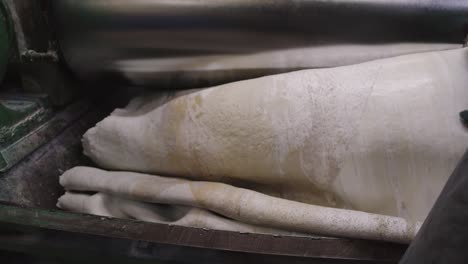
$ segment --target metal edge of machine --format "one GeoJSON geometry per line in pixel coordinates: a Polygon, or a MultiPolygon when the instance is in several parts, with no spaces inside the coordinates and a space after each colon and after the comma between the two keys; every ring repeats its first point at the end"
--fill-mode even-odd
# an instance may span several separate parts
{"type": "Polygon", "coordinates": [[[39,147],[52,139],[56,134],[43,135],[48,127],[61,127],[53,122],[55,109],[70,103],[76,94],[76,89],[71,75],[60,62],[53,27],[50,26],[48,8],[50,0],[30,1],[0,0],[1,15],[0,26],[0,78],[3,82],[0,88],[0,172],[6,171],[12,167],[39,147]]]}

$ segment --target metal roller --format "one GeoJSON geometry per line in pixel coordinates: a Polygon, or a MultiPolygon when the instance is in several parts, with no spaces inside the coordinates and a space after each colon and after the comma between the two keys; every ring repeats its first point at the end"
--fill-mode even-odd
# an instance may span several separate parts
{"type": "Polygon", "coordinates": [[[445,0],[224,0],[62,0],[53,2],[57,33],[64,58],[73,71],[83,79],[92,80],[117,81],[135,85],[173,84],[175,80],[189,82],[194,87],[292,69],[318,66],[303,61],[283,64],[268,59],[277,56],[276,51],[295,50],[310,47],[325,47],[329,45],[400,43],[462,43],[465,36],[465,29],[468,24],[468,1],[445,0]],[[266,54],[262,65],[253,55],[266,54]]]}

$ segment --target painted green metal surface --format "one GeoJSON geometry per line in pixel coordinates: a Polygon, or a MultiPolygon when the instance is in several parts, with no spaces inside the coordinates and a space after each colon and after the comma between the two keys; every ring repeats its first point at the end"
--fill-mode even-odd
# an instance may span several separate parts
{"type": "Polygon", "coordinates": [[[41,144],[41,138],[34,138],[33,135],[40,126],[51,117],[52,111],[47,101],[46,97],[40,96],[12,96],[0,95],[0,172],[9,168],[35,149],[41,144]]]}

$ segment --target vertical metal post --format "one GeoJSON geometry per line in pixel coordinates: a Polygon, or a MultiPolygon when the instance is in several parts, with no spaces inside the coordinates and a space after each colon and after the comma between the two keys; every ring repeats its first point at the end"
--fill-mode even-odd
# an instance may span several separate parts
{"type": "Polygon", "coordinates": [[[448,181],[422,227],[417,236],[410,246],[399,264],[443,264],[447,264],[468,263],[468,151],[467,151],[448,181]]]}

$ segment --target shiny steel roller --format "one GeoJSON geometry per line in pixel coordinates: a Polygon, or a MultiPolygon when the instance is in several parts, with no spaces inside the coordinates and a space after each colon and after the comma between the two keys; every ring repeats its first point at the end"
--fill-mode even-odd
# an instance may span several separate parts
{"type": "Polygon", "coordinates": [[[58,0],[53,2],[55,22],[62,54],[70,68],[80,77],[88,80],[121,81],[134,85],[155,85],[180,83],[186,81],[194,87],[292,69],[330,65],[318,65],[299,59],[290,63],[277,63],[283,59],[274,52],[296,50],[311,47],[325,47],[329,45],[400,43],[462,43],[465,37],[465,30],[468,23],[468,1],[443,0],[229,0],[58,0]]]}

